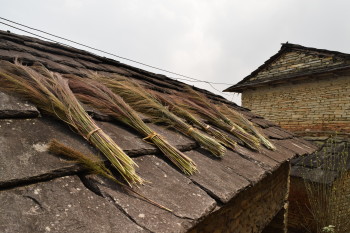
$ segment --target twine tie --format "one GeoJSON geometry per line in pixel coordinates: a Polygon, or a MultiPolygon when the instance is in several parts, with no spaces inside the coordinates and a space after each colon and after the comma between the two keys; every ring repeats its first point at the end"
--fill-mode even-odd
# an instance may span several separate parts
{"type": "Polygon", "coordinates": [[[95,129],[89,132],[86,138],[87,138],[88,141],[90,141],[90,137],[93,136],[91,135],[98,131],[102,129],[100,128],[95,128],[95,129]]]}

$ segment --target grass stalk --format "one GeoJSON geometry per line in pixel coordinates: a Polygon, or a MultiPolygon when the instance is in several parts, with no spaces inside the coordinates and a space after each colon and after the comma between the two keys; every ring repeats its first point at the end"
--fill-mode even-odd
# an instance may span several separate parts
{"type": "Polygon", "coordinates": [[[233,122],[242,127],[243,129],[252,133],[256,136],[265,147],[271,150],[276,150],[276,147],[268,140],[266,136],[255,127],[253,123],[246,118],[244,116],[233,109],[222,103],[221,108],[222,112],[233,122]]]}
{"type": "Polygon", "coordinates": [[[135,194],[151,204],[168,211],[171,212],[173,211],[148,198],[142,194],[136,191],[115,178],[111,171],[107,168],[102,160],[97,156],[92,154],[86,155],[63,144],[54,139],[54,140],[50,141],[49,146],[49,152],[58,155],[62,155],[68,157],[72,159],[76,162],[82,165],[90,171],[96,175],[100,175],[120,185],[123,190],[134,193],[135,194]]]}
{"type": "Polygon", "coordinates": [[[110,116],[119,121],[133,128],[141,134],[145,139],[150,141],[161,150],[163,154],[167,156],[176,166],[186,174],[190,175],[197,171],[194,161],[171,145],[159,134],[148,127],[134,110],[119,96],[112,92],[109,88],[95,80],[84,78],[79,78],[79,77],[70,75],[68,78],[70,87],[80,101],[89,105],[103,113],[110,116]]]}
{"type": "Polygon", "coordinates": [[[213,138],[206,135],[202,133],[198,130],[190,125],[186,123],[180,118],[168,110],[168,108],[164,106],[152,95],[148,93],[140,86],[134,82],[121,78],[117,76],[109,77],[105,77],[98,75],[92,75],[91,77],[98,80],[103,83],[110,88],[114,92],[119,95],[133,108],[137,111],[143,113],[152,117],[154,121],[165,124],[172,127],[183,134],[192,138],[201,146],[205,149],[209,151],[216,156],[220,156],[224,155],[226,148],[223,146],[213,138]]]}
{"type": "Polygon", "coordinates": [[[224,133],[220,131],[205,123],[189,111],[182,107],[181,106],[181,100],[174,96],[166,95],[166,96],[159,93],[153,95],[156,95],[158,99],[160,99],[163,104],[164,105],[168,107],[171,112],[178,116],[195,125],[212,136],[216,139],[223,145],[228,148],[234,149],[237,144],[231,137],[224,133]]]}
{"type": "Polygon", "coordinates": [[[101,130],[83,108],[70,89],[66,80],[58,74],[49,71],[41,65],[37,65],[31,68],[20,64],[15,64],[5,61],[0,61],[0,89],[11,94],[15,93],[21,97],[25,98],[36,105],[41,110],[59,119],[72,127],[77,132],[103,153],[111,163],[118,171],[129,185],[133,183],[142,183],[143,179],[136,174],[135,169],[136,163],[106,134],[101,130]]]}

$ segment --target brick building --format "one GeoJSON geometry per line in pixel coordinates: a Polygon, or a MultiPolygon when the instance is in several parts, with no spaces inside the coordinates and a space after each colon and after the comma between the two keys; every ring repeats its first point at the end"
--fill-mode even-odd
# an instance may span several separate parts
{"type": "Polygon", "coordinates": [[[288,229],[290,233],[313,232],[320,232],[323,226],[335,225],[337,232],[348,232],[350,226],[343,220],[349,218],[349,185],[350,179],[348,150],[338,152],[344,149],[344,143],[348,143],[350,130],[350,55],[338,52],[305,47],[287,43],[282,45],[280,51],[269,59],[262,65],[241,81],[224,91],[242,93],[242,105],[255,113],[275,122],[284,128],[309,137],[307,139],[316,142],[321,148],[319,152],[302,158],[292,160],[288,216],[288,229]],[[325,135],[331,135],[337,132],[339,141],[327,147],[325,135]],[[320,213],[324,213],[324,216],[317,216],[315,208],[324,208],[320,213]],[[315,201],[323,203],[322,207],[309,203],[315,201]],[[339,159],[339,155],[347,155],[339,159]],[[343,165],[345,170],[339,168],[343,165]]]}
{"type": "Polygon", "coordinates": [[[262,65],[241,81],[235,85],[228,88],[223,91],[242,93],[242,105],[250,109],[257,114],[275,122],[282,127],[292,131],[307,131],[312,132],[327,131],[350,132],[350,55],[338,52],[305,47],[298,45],[287,43],[282,45],[280,51],[269,59],[262,65]]]}

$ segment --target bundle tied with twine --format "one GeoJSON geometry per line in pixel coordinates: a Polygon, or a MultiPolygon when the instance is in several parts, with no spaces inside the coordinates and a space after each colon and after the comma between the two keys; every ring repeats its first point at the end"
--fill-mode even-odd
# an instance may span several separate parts
{"type": "Polygon", "coordinates": [[[136,83],[117,75],[107,77],[99,75],[94,74],[89,76],[103,83],[111,89],[115,93],[119,95],[134,109],[139,112],[143,113],[152,117],[155,122],[162,123],[172,127],[183,134],[188,136],[194,139],[200,146],[209,151],[216,156],[220,156],[224,155],[226,148],[223,146],[213,138],[209,136],[202,133],[198,130],[185,122],[180,118],[171,112],[164,106],[152,95],[146,92],[141,86],[136,83]]]}
{"type": "Polygon", "coordinates": [[[189,87],[188,87],[182,92],[177,94],[182,97],[185,107],[192,111],[197,113],[204,119],[208,120],[212,124],[221,129],[233,135],[239,139],[242,143],[246,145],[250,148],[254,150],[259,150],[260,146],[260,140],[254,136],[245,131],[242,127],[233,122],[228,118],[213,104],[211,102],[205,95],[196,91],[189,87]]]}
{"type": "Polygon", "coordinates": [[[79,100],[86,104],[87,104],[105,114],[133,128],[141,134],[144,138],[144,140],[149,140],[156,146],[181,170],[186,174],[191,175],[197,170],[194,162],[188,157],[170,144],[159,134],[148,127],[134,110],[118,95],[112,92],[109,88],[95,80],[86,78],[82,78],[72,75],[67,75],[69,82],[69,86],[79,100]]]}
{"type": "Polygon", "coordinates": [[[102,160],[98,156],[91,154],[84,154],[72,148],[65,145],[54,139],[49,142],[48,150],[52,153],[56,155],[62,155],[69,158],[73,159],[76,163],[80,164],[93,173],[97,175],[100,175],[118,184],[125,191],[133,193],[140,197],[149,203],[165,210],[172,212],[170,209],[148,198],[144,195],[128,186],[116,179],[112,172],[107,168],[102,160]]]}
{"type": "Polygon", "coordinates": [[[136,163],[128,156],[122,150],[111,138],[100,129],[83,108],[70,89],[67,81],[61,76],[48,70],[40,64],[30,67],[24,66],[18,63],[14,64],[4,61],[0,61],[0,89],[11,94],[15,94],[26,99],[34,104],[43,111],[61,120],[70,126],[104,154],[121,175],[126,182],[130,185],[134,183],[142,183],[143,179],[136,174],[135,169],[136,163]]]}
{"type": "Polygon", "coordinates": [[[261,142],[265,147],[271,150],[276,150],[276,147],[268,140],[266,136],[255,127],[253,123],[246,118],[241,114],[233,109],[222,103],[221,108],[221,109],[228,118],[232,121],[241,126],[241,127],[255,135],[261,142]]]}
{"type": "Polygon", "coordinates": [[[237,144],[231,137],[224,133],[205,123],[200,119],[189,111],[184,107],[181,107],[184,105],[181,98],[174,95],[167,95],[153,92],[157,97],[160,101],[161,100],[164,105],[168,106],[169,110],[175,114],[176,115],[195,125],[212,136],[216,139],[223,145],[228,148],[234,149],[237,144]]]}

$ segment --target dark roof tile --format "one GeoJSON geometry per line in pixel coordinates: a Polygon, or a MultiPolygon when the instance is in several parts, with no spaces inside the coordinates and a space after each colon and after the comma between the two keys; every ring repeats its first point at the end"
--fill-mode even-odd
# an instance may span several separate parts
{"type": "Polygon", "coordinates": [[[226,203],[237,194],[242,190],[246,188],[252,183],[247,179],[254,179],[253,175],[261,176],[265,172],[261,169],[255,167],[258,167],[254,164],[250,170],[258,173],[249,175],[245,174],[246,178],[242,175],[237,173],[238,171],[237,167],[244,167],[245,164],[253,164],[240,159],[237,160],[237,165],[235,168],[233,165],[233,159],[238,157],[236,156],[224,158],[226,162],[227,161],[231,160],[231,165],[226,166],[222,166],[223,162],[221,159],[215,158],[213,156],[202,150],[193,151],[193,150],[187,153],[193,160],[194,160],[198,167],[202,168],[199,173],[197,173],[189,177],[194,182],[205,190],[213,197],[220,202],[226,203]]]}
{"type": "Polygon", "coordinates": [[[35,106],[28,102],[20,99],[13,96],[8,95],[2,92],[0,92],[0,119],[8,118],[30,118],[39,116],[39,112],[35,106]]]}
{"type": "Polygon", "coordinates": [[[72,133],[68,127],[57,121],[46,118],[36,118],[34,119],[26,119],[0,120],[0,144],[2,145],[0,149],[0,187],[10,186],[19,183],[29,182],[30,180],[45,179],[51,177],[55,177],[70,171],[76,170],[76,164],[70,163],[47,152],[47,143],[52,139],[56,139],[63,143],[84,153],[96,153],[96,151],[84,140],[76,134],[72,133]]]}
{"type": "Polygon", "coordinates": [[[0,232],[74,232],[78,233],[93,232],[120,232],[120,228],[125,232],[132,232],[139,233],[148,231],[137,225],[112,203],[107,199],[97,195],[92,192],[85,187],[77,176],[69,176],[50,181],[17,188],[4,192],[0,192],[0,224],[0,232]]]}
{"type": "Polygon", "coordinates": [[[153,232],[185,232],[199,219],[206,215],[214,209],[216,205],[215,200],[210,197],[206,192],[193,183],[185,176],[170,167],[167,163],[155,156],[149,155],[134,159],[140,165],[139,174],[149,182],[139,188],[138,191],[160,204],[171,209],[173,214],[152,205],[139,198],[124,192],[113,183],[99,178],[92,178],[91,181],[95,183],[101,191],[103,196],[110,197],[114,203],[131,217],[138,224],[153,232]]]}

